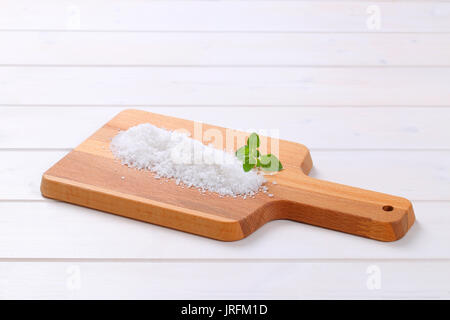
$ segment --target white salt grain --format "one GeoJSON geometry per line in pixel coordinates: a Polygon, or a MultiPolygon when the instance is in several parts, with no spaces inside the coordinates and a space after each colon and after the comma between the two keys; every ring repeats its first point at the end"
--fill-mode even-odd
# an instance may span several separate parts
{"type": "Polygon", "coordinates": [[[184,133],[170,131],[156,127],[150,124],[141,124],[124,131],[119,132],[111,141],[110,148],[116,158],[120,159],[122,164],[133,168],[150,170],[155,173],[155,178],[162,178],[167,179],[174,178],[177,185],[181,183],[188,188],[193,187],[197,188],[203,193],[207,190],[223,196],[251,196],[256,193],[265,181],[263,175],[253,170],[247,172],[243,171],[242,164],[234,155],[212,147],[204,145],[200,142],[189,137],[184,133]]]}

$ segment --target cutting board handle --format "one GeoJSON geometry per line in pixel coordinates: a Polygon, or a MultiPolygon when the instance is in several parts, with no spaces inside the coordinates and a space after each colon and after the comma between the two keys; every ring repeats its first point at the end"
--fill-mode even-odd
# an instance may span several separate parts
{"type": "Polygon", "coordinates": [[[288,219],[323,227],[348,233],[383,241],[395,241],[404,236],[414,222],[415,218],[411,202],[407,199],[386,194],[370,191],[312,178],[303,174],[299,180],[290,182],[284,186],[282,191],[283,199],[274,201],[278,218],[283,219],[288,219]]]}

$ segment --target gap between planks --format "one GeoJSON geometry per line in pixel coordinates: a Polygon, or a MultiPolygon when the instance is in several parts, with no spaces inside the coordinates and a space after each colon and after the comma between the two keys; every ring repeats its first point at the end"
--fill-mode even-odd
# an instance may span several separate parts
{"type": "Polygon", "coordinates": [[[200,69],[215,68],[237,68],[235,69],[244,68],[256,68],[260,69],[281,68],[296,68],[337,69],[358,69],[362,68],[373,69],[405,69],[409,68],[420,69],[435,69],[450,68],[450,65],[365,65],[322,65],[306,64],[290,65],[280,64],[266,65],[268,64],[260,65],[248,65],[244,64],[230,65],[223,64],[217,65],[212,64],[210,65],[175,65],[153,64],[144,64],[140,65],[126,64],[52,64],[0,64],[0,68],[18,67],[23,68],[196,68],[200,69]]]}
{"type": "Polygon", "coordinates": [[[356,35],[363,34],[365,35],[370,34],[397,34],[401,35],[406,34],[417,34],[421,35],[424,34],[428,35],[433,34],[449,34],[449,31],[388,31],[390,32],[382,31],[375,31],[371,30],[365,31],[285,31],[263,30],[221,30],[214,31],[200,30],[192,30],[188,31],[184,30],[123,30],[119,29],[115,30],[91,29],[87,30],[79,29],[0,29],[0,32],[18,32],[16,33],[25,32],[58,33],[156,33],[169,34],[173,33],[186,34],[358,34],[356,35]]]}
{"type": "Polygon", "coordinates": [[[101,108],[124,108],[128,109],[139,108],[151,108],[155,107],[174,108],[191,108],[195,107],[206,108],[221,108],[225,107],[230,108],[274,108],[278,107],[287,108],[358,108],[421,108],[425,109],[432,108],[450,108],[450,105],[391,105],[387,104],[379,105],[347,105],[343,106],[339,105],[316,105],[312,104],[304,105],[260,105],[256,104],[252,105],[246,104],[227,104],[223,105],[215,104],[195,104],[191,105],[169,104],[155,104],[151,103],[147,104],[0,104],[0,108],[46,107],[53,108],[67,107],[74,108],[88,108],[92,107],[101,108]]]}
{"type": "Polygon", "coordinates": [[[24,263],[28,262],[35,263],[62,263],[66,262],[73,263],[197,263],[221,263],[293,263],[341,263],[345,264],[358,263],[369,263],[373,262],[388,263],[421,263],[425,262],[430,263],[441,263],[450,262],[450,259],[446,258],[425,258],[421,259],[415,258],[409,259],[405,258],[401,259],[387,258],[376,258],[372,259],[366,258],[348,258],[326,259],[306,258],[298,259],[294,258],[290,259],[289,258],[283,259],[276,258],[258,259],[260,258],[248,259],[232,258],[228,259],[182,258],[0,258],[0,263],[24,263]]]}

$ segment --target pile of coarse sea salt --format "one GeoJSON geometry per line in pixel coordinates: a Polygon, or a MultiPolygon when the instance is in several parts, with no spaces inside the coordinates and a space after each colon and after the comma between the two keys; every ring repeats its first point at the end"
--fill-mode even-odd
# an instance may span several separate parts
{"type": "Polygon", "coordinates": [[[254,196],[260,189],[267,193],[267,187],[262,186],[266,181],[261,173],[253,170],[245,172],[240,161],[234,155],[204,144],[197,140],[190,138],[187,133],[166,130],[147,123],[132,127],[125,131],[120,132],[111,140],[110,147],[113,154],[122,164],[133,168],[150,170],[155,173],[155,178],[174,179],[177,185],[197,188],[204,193],[208,191],[217,193],[221,196],[243,197],[254,196]]]}

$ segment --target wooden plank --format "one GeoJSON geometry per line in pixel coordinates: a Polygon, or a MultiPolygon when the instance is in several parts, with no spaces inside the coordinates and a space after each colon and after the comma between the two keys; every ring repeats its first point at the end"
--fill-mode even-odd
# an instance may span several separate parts
{"type": "Polygon", "coordinates": [[[417,221],[405,237],[396,242],[379,242],[291,221],[281,220],[268,223],[249,237],[238,242],[220,242],[174,230],[56,201],[30,202],[0,202],[1,221],[0,228],[0,258],[15,259],[189,259],[288,259],[370,259],[450,259],[450,235],[447,231],[450,226],[450,202],[414,202],[417,221]]]}
{"type": "Polygon", "coordinates": [[[263,105],[278,106],[300,105],[345,106],[352,105],[367,106],[399,105],[418,106],[450,106],[450,91],[447,86],[450,81],[450,68],[344,68],[316,68],[302,67],[298,68],[218,67],[122,67],[116,68],[104,67],[0,67],[0,105],[18,104],[41,104],[54,105],[67,104],[78,105],[82,104],[155,105],[263,105]]]}
{"type": "Polygon", "coordinates": [[[361,262],[274,263],[241,263],[237,262],[219,263],[136,263],[72,262],[22,262],[0,263],[0,299],[6,299],[343,299],[445,299],[450,297],[448,289],[450,282],[448,275],[450,263],[416,262],[402,262],[396,263],[372,260],[361,262]]]}
{"type": "MultiPolygon", "coordinates": [[[[235,129],[264,131],[268,134],[278,131],[280,138],[305,144],[312,150],[321,149],[450,149],[450,132],[447,128],[450,115],[450,108],[441,108],[425,107],[421,108],[393,107],[360,108],[348,107],[226,107],[191,107],[154,107],[138,108],[147,111],[214,124],[235,129]]],[[[68,106],[46,107],[34,106],[32,107],[0,107],[0,128],[1,135],[0,148],[23,148],[27,149],[38,148],[74,148],[101,126],[124,108],[87,106],[73,107],[68,106]]]]}
{"type": "Polygon", "coordinates": [[[87,0],[67,0],[55,2],[50,0],[36,2],[31,0],[2,0],[2,7],[6,9],[0,11],[0,30],[102,30],[139,31],[221,31],[336,32],[450,32],[450,4],[442,1],[404,1],[400,2],[370,1],[200,1],[146,1],[138,0],[128,1],[124,0],[111,2],[106,0],[95,1],[95,4],[87,0]]]}
{"type": "Polygon", "coordinates": [[[4,46],[0,53],[0,65],[130,65],[212,66],[217,65],[240,66],[260,66],[264,65],[279,66],[305,65],[326,66],[450,66],[450,33],[430,34],[423,33],[415,34],[382,34],[378,33],[366,34],[345,34],[327,33],[323,34],[265,33],[165,33],[72,32],[68,33],[56,32],[0,32],[0,41],[4,46]]]}
{"type": "MultiPolygon", "coordinates": [[[[450,168],[450,151],[381,151],[376,150],[372,151],[312,151],[314,167],[311,175],[316,178],[354,186],[400,196],[413,200],[450,200],[450,194],[448,189],[450,168]]],[[[42,174],[65,155],[67,151],[30,151],[26,150],[14,151],[4,151],[0,152],[0,167],[2,171],[2,184],[0,184],[0,199],[9,200],[23,200],[42,199],[39,189],[42,174]]]]}

